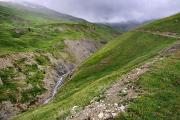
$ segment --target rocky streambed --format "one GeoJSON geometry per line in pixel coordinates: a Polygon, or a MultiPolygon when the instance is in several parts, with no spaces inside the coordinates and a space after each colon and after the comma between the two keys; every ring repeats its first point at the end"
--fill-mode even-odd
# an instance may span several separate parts
{"type": "Polygon", "coordinates": [[[69,72],[61,76],[59,76],[59,78],[52,90],[50,97],[45,100],[43,104],[47,104],[48,103],[52,100],[53,100],[54,97],[59,89],[63,84],[66,78],[69,74],[69,72]]]}

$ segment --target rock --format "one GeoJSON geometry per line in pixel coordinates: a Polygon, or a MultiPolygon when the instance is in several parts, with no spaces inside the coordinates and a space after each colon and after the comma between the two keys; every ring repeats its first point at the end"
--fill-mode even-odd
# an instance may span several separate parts
{"type": "Polygon", "coordinates": [[[126,96],[128,94],[127,89],[128,88],[125,88],[121,90],[119,94],[121,96],[126,96]]]}
{"type": "Polygon", "coordinates": [[[100,43],[102,44],[106,44],[109,43],[105,40],[101,40],[100,43]]]}
{"type": "Polygon", "coordinates": [[[72,109],[73,111],[77,109],[78,107],[79,106],[74,106],[72,109]]]}
{"type": "Polygon", "coordinates": [[[3,85],[3,82],[0,77],[0,86],[3,85]]]}
{"type": "Polygon", "coordinates": [[[104,120],[108,120],[113,118],[113,115],[111,114],[107,114],[109,113],[105,114],[103,118],[104,120]]]}
{"type": "Polygon", "coordinates": [[[99,101],[102,103],[104,103],[104,101],[102,100],[99,101]]]}
{"type": "Polygon", "coordinates": [[[117,114],[116,113],[112,113],[112,115],[114,118],[117,114]]]}
{"type": "Polygon", "coordinates": [[[123,89],[122,92],[122,93],[126,94],[127,93],[127,89],[123,89]]]}
{"type": "Polygon", "coordinates": [[[2,102],[0,105],[0,120],[6,120],[13,116],[14,116],[20,112],[18,108],[14,107],[12,103],[9,101],[4,101],[6,102],[2,102]]]}
{"type": "Polygon", "coordinates": [[[114,103],[114,107],[118,107],[118,104],[116,103],[114,103]]]}
{"type": "Polygon", "coordinates": [[[74,106],[71,110],[72,115],[73,114],[76,114],[79,108],[79,106],[74,106]]]}
{"type": "Polygon", "coordinates": [[[98,100],[98,97],[94,97],[90,102],[91,103],[93,103],[98,100]]]}
{"type": "Polygon", "coordinates": [[[104,117],[104,113],[102,112],[97,116],[101,119],[104,117]]]}
{"type": "Polygon", "coordinates": [[[122,107],[119,107],[122,112],[125,112],[125,106],[123,105],[120,106],[122,107]]]}

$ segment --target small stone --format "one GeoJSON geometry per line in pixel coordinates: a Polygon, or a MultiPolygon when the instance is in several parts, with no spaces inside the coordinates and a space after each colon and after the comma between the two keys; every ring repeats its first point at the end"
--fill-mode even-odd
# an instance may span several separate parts
{"type": "Polygon", "coordinates": [[[71,110],[72,115],[73,114],[77,114],[76,113],[79,107],[78,106],[74,106],[71,110]]]}
{"type": "Polygon", "coordinates": [[[0,85],[3,85],[3,83],[0,77],[0,85]]]}
{"type": "Polygon", "coordinates": [[[71,109],[74,110],[79,107],[77,106],[75,106],[71,109]]]}
{"type": "Polygon", "coordinates": [[[122,104],[121,107],[119,107],[122,112],[124,112],[125,108],[124,104],[123,106],[122,104]]]}
{"type": "Polygon", "coordinates": [[[113,106],[118,107],[118,104],[116,103],[113,104],[115,105],[113,106]]]}
{"type": "Polygon", "coordinates": [[[112,115],[114,118],[117,114],[116,113],[112,113],[112,115]]]}
{"type": "Polygon", "coordinates": [[[104,117],[104,113],[102,112],[97,116],[101,119],[104,117]]]}
{"type": "Polygon", "coordinates": [[[112,119],[113,118],[112,114],[105,114],[103,119],[108,120],[108,119],[112,119]]]}

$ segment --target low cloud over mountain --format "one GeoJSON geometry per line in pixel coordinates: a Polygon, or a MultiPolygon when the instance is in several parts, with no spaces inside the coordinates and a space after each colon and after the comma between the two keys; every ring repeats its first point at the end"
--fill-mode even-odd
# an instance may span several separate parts
{"type": "Polygon", "coordinates": [[[92,22],[110,22],[114,23],[115,22],[119,22],[132,21],[132,20],[141,22],[147,20],[160,18],[164,17],[180,12],[180,0],[12,0],[10,1],[18,2],[27,1],[25,2],[30,2],[46,6],[47,7],[54,9],[63,13],[69,14],[78,17],[83,18],[92,22]]]}

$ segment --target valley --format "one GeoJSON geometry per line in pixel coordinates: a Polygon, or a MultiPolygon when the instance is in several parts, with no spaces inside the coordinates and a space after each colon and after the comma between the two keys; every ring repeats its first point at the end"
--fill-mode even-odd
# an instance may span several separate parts
{"type": "Polygon", "coordinates": [[[145,24],[123,33],[109,26],[101,24],[94,24],[82,19],[54,11],[45,7],[26,4],[26,5],[0,1],[0,119],[5,120],[98,120],[117,120],[146,119],[150,120],[155,119],[169,119],[178,120],[180,107],[179,103],[180,95],[179,87],[180,55],[180,14],[175,15],[145,24]]]}

